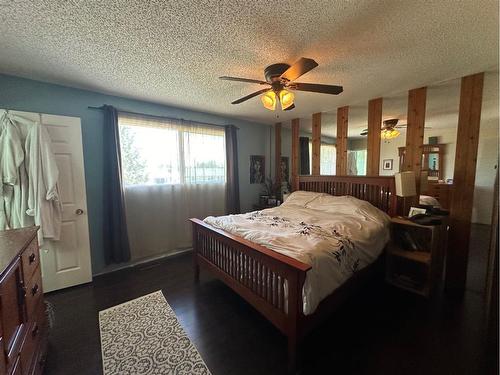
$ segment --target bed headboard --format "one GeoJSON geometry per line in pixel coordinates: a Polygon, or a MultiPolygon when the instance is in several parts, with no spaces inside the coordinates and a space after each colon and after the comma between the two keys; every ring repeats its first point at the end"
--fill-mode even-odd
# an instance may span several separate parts
{"type": "Polygon", "coordinates": [[[377,176],[373,177],[359,176],[318,176],[302,175],[298,177],[298,190],[328,193],[335,196],[349,195],[370,202],[370,203],[391,216],[395,216],[397,212],[397,201],[395,187],[395,180],[393,176],[377,176]]]}

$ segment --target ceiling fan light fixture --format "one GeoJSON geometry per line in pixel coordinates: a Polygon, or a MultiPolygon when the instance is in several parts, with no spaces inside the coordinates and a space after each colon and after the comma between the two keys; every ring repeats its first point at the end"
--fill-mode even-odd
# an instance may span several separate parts
{"type": "Polygon", "coordinates": [[[394,129],[383,129],[381,132],[381,138],[385,140],[388,140],[393,139],[399,136],[400,134],[400,132],[398,130],[394,129]]]}
{"type": "Polygon", "coordinates": [[[274,111],[276,107],[277,101],[277,96],[274,91],[268,91],[261,96],[261,100],[264,107],[269,110],[274,111]]]}
{"type": "Polygon", "coordinates": [[[285,110],[294,104],[294,94],[291,92],[287,90],[284,89],[279,92],[280,101],[282,110],[285,110]]]}

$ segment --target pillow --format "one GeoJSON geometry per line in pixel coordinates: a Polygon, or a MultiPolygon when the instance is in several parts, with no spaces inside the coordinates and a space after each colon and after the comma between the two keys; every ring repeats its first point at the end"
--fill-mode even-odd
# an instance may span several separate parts
{"type": "Polygon", "coordinates": [[[388,222],[389,216],[368,202],[351,196],[334,196],[327,194],[320,196],[306,204],[306,208],[308,208],[334,214],[345,214],[359,216],[366,218],[370,218],[373,220],[380,222],[388,222]]]}
{"type": "Polygon", "coordinates": [[[351,213],[357,208],[356,202],[351,199],[358,200],[350,196],[334,196],[326,194],[307,203],[305,207],[308,208],[326,212],[351,213]]]}
{"type": "Polygon", "coordinates": [[[322,193],[321,193],[305,191],[296,191],[292,193],[291,193],[286,200],[282,205],[286,206],[290,205],[294,205],[304,207],[309,203],[316,199],[317,198],[328,194],[322,193]]]}

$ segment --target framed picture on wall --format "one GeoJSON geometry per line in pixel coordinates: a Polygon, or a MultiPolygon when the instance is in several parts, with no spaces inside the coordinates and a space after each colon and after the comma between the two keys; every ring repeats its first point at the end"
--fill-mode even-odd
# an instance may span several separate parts
{"type": "Polygon", "coordinates": [[[250,155],[250,184],[261,184],[265,182],[265,156],[261,155],[250,155]]]}
{"type": "Polygon", "coordinates": [[[289,157],[283,157],[282,155],[281,160],[281,169],[282,181],[284,181],[288,182],[289,180],[289,157]]]}
{"type": "Polygon", "coordinates": [[[393,159],[384,159],[383,162],[383,170],[392,170],[393,168],[393,159]]]}

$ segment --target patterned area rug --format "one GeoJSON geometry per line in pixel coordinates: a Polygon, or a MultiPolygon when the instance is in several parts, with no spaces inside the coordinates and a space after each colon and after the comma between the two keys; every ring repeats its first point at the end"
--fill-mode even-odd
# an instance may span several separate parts
{"type": "Polygon", "coordinates": [[[186,375],[197,374],[210,375],[210,372],[197,350],[185,333],[174,312],[168,304],[161,291],[158,291],[99,312],[99,319],[104,375],[125,374],[159,374],[186,375]]]}

